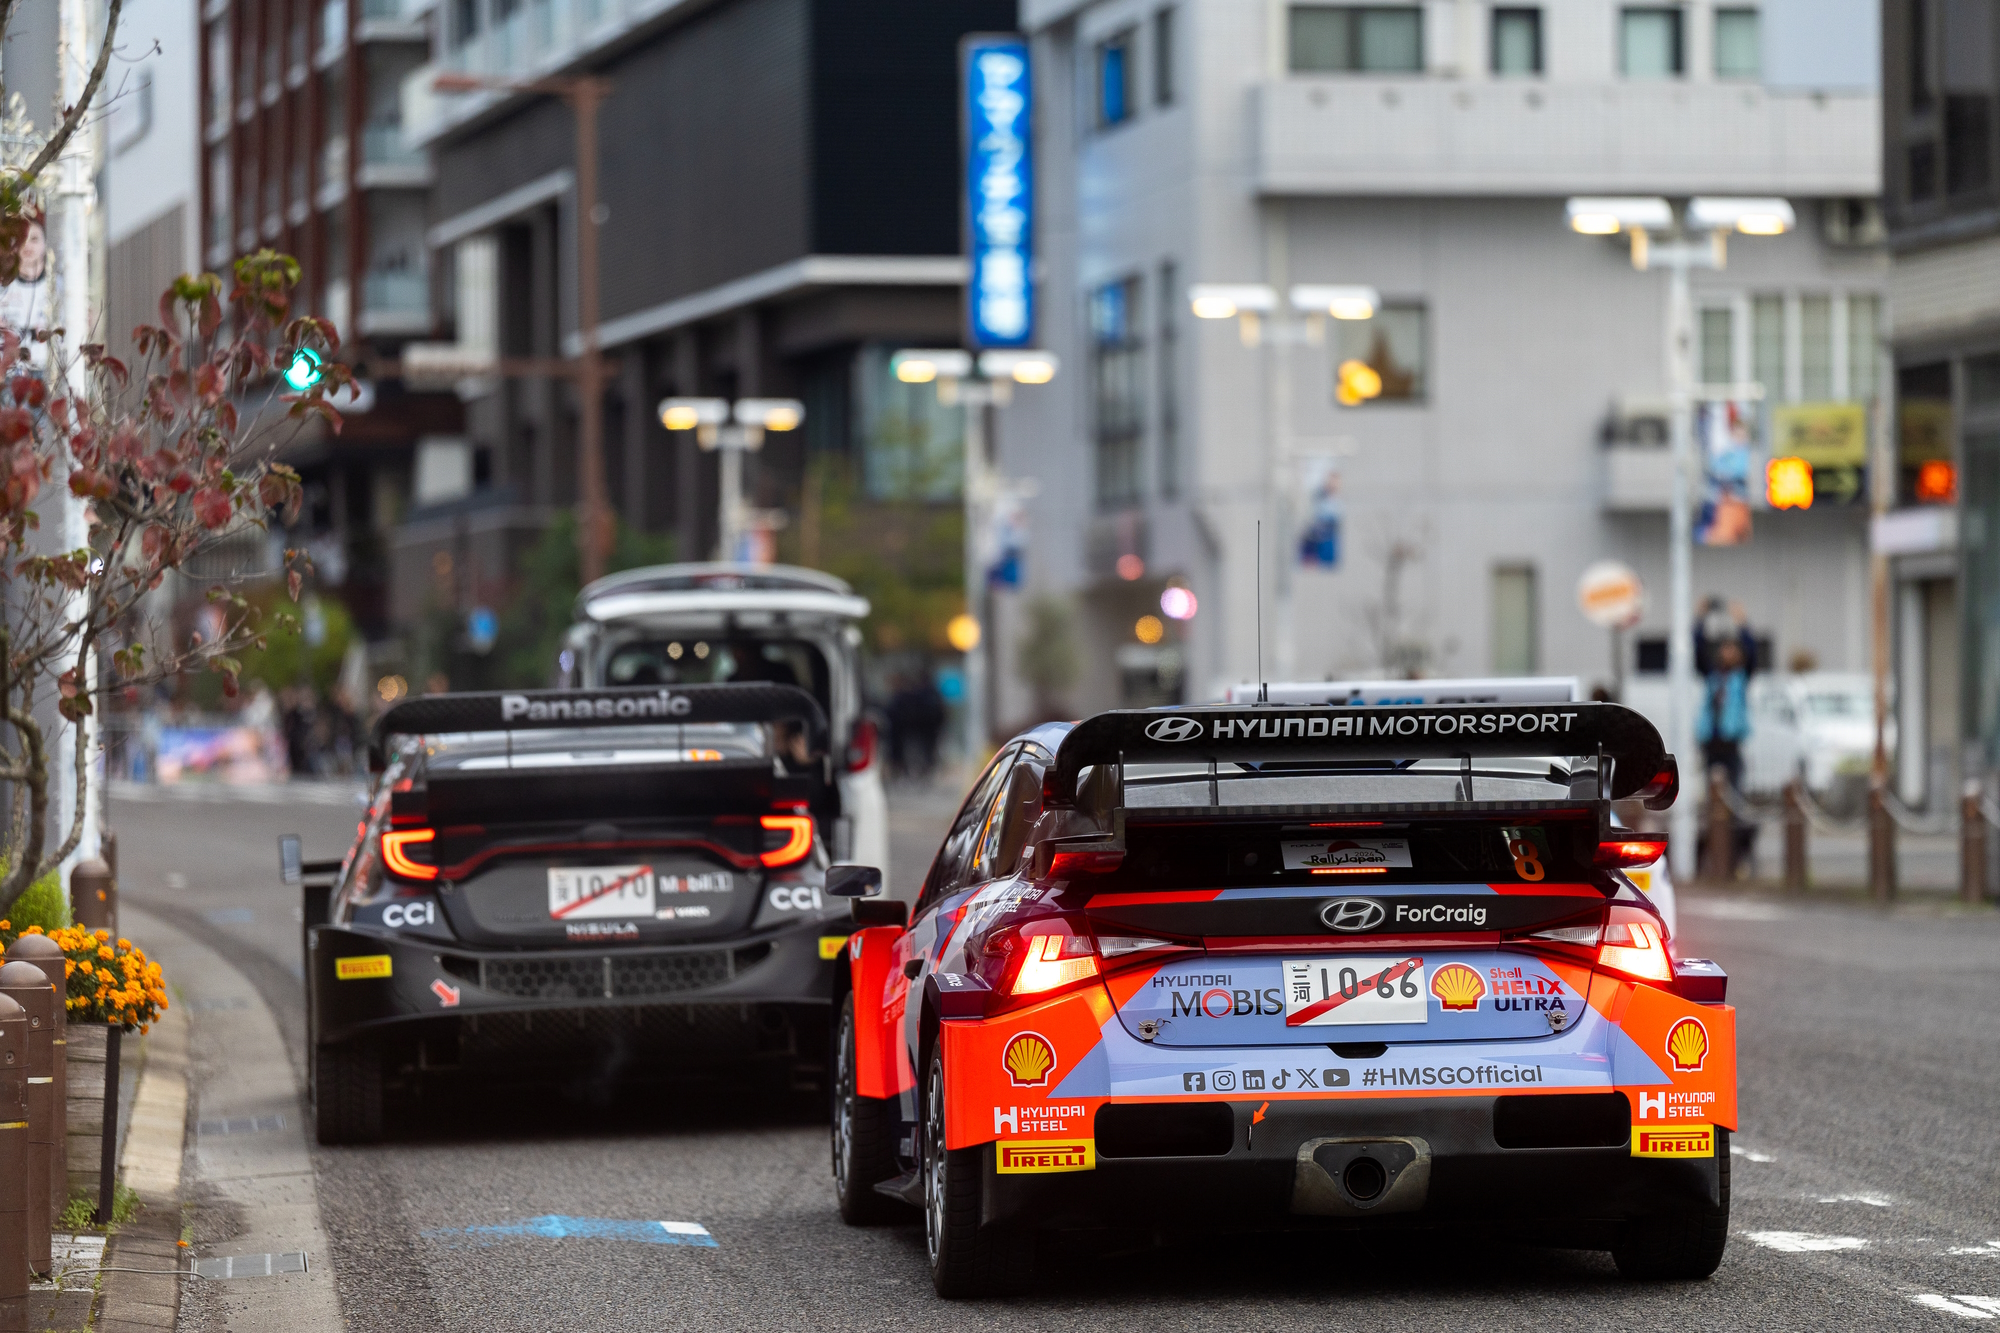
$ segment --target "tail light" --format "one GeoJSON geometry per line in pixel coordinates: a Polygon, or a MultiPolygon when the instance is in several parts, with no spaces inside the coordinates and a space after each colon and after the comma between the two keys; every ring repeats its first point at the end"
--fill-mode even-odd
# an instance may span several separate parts
{"type": "Polygon", "coordinates": [[[436,879],[440,871],[436,866],[423,864],[410,859],[407,849],[415,845],[430,843],[436,836],[436,830],[427,828],[393,829],[381,834],[381,851],[384,865],[390,873],[400,878],[425,881],[436,879]]]}
{"type": "Polygon", "coordinates": [[[1671,984],[1674,979],[1673,962],[1668,952],[1666,931],[1660,919],[1644,909],[1626,906],[1611,906],[1608,912],[1596,958],[1598,967],[1639,980],[1671,984]]]}
{"type": "Polygon", "coordinates": [[[969,944],[968,954],[976,960],[975,969],[992,990],[988,1014],[1044,1000],[1098,981],[1105,964],[1086,922],[1082,918],[1054,914],[997,926],[969,944]]]}
{"type": "Polygon", "coordinates": [[[854,723],[844,757],[845,772],[854,773],[868,769],[875,761],[879,737],[878,730],[872,719],[863,718],[854,723]]]}
{"type": "Polygon", "coordinates": [[[1667,849],[1667,837],[1659,834],[1634,834],[1612,840],[1601,841],[1598,845],[1593,859],[1596,866],[1609,869],[1634,868],[1651,864],[1664,855],[1667,849]]]}
{"type": "Polygon", "coordinates": [[[764,830],[781,833],[786,837],[780,846],[760,853],[761,864],[768,868],[776,868],[794,864],[805,859],[810,852],[813,840],[813,819],[808,815],[789,814],[761,816],[759,823],[764,830]]]}

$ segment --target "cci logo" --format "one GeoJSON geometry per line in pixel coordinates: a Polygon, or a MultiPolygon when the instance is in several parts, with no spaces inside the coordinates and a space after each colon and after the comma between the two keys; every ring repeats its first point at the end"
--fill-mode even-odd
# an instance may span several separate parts
{"type": "Polygon", "coordinates": [[[1381,924],[1386,916],[1386,910],[1382,904],[1374,900],[1362,898],[1334,899],[1323,906],[1320,913],[1322,921],[1333,930],[1348,933],[1370,930],[1381,924]]]}
{"type": "Polygon", "coordinates": [[[1157,720],[1146,727],[1144,733],[1149,739],[1169,743],[1183,742],[1197,737],[1201,731],[1201,724],[1197,719],[1186,717],[1169,717],[1157,720]]]}
{"type": "Polygon", "coordinates": [[[1677,1072],[1699,1072],[1702,1068],[1709,1050],[1709,1039],[1705,1027],[1698,1018],[1684,1017],[1671,1027],[1666,1038],[1665,1049],[1677,1072]]]}
{"type": "Polygon", "coordinates": [[[1047,1087],[1057,1063],[1056,1054],[1050,1042],[1038,1033],[1030,1031],[1019,1034],[1007,1044],[1002,1053],[1003,1067],[1015,1087],[1047,1087]]]}

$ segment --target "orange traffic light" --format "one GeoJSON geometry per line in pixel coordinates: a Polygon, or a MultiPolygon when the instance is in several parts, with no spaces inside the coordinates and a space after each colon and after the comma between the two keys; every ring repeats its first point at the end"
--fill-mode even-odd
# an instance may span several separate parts
{"type": "Polygon", "coordinates": [[[1921,463],[1913,486],[1916,500],[1932,503],[1949,503],[1956,499],[1956,469],[1952,463],[1938,460],[1921,463]]]}
{"type": "Polygon", "coordinates": [[[1783,509],[1787,508],[1810,509],[1814,500],[1813,472],[1810,465],[1800,456],[1771,459],[1767,465],[1767,499],[1772,508],[1783,509]]]}

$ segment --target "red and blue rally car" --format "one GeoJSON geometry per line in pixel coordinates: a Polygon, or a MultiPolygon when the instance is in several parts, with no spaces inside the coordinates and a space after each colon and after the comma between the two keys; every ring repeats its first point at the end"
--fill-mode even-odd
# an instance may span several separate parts
{"type": "MultiPolygon", "coordinates": [[[[1029,1270],[1036,1233],[1151,1224],[1200,1198],[1204,1217],[1247,1227],[1494,1228],[1549,1244],[1610,1250],[1628,1277],[1701,1277],[1716,1269],[1725,1243],[1736,1082],[1734,1020],[1715,964],[1674,957],[1661,916],[1620,871],[1658,859],[1663,840],[1613,827],[1613,799],[1666,808],[1678,792],[1677,767],[1644,717],[1613,704],[1538,706],[1225,706],[1115,712],[1026,732],[1003,748],[977,781],[933,864],[911,918],[856,930],[839,971],[833,1170],[843,1218],[865,1224],[921,1208],[935,1287],[947,1297],[1003,1287],[1029,1270]]],[[[833,867],[827,889],[855,895],[878,877],[861,867],[833,867]]],[[[856,924],[884,920],[888,903],[870,902],[856,924]]]]}

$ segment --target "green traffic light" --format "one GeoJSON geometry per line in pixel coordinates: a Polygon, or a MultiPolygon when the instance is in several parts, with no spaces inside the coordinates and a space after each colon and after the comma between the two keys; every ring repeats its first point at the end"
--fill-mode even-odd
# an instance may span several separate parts
{"type": "Polygon", "coordinates": [[[321,379],[323,374],[323,361],[319,354],[309,348],[300,348],[294,355],[283,376],[287,384],[296,391],[303,392],[309,389],[321,379]]]}

